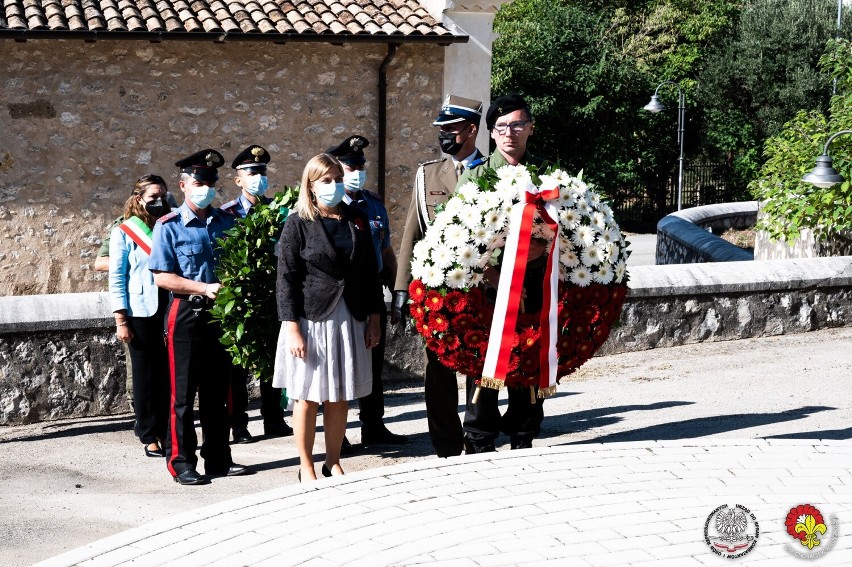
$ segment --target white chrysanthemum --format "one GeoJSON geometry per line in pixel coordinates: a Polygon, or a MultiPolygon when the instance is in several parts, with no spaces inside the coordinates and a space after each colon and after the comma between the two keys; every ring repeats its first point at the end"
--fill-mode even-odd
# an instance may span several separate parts
{"type": "Polygon", "coordinates": [[[588,187],[586,183],[576,178],[572,180],[572,188],[580,195],[585,195],[588,189],[588,187]]]}
{"type": "Polygon", "coordinates": [[[479,194],[478,204],[479,208],[483,211],[496,208],[500,206],[501,201],[500,194],[493,192],[484,192],[479,194]]]}
{"type": "Polygon", "coordinates": [[[600,212],[594,212],[591,216],[591,220],[592,226],[600,231],[606,229],[606,224],[604,215],[600,212]]]}
{"type": "Polygon", "coordinates": [[[460,199],[456,198],[452,198],[447,201],[444,210],[448,216],[456,216],[462,208],[464,206],[464,202],[460,199]]]}
{"type": "Polygon", "coordinates": [[[428,271],[432,266],[429,262],[421,261],[415,258],[412,262],[411,266],[411,270],[412,278],[415,279],[425,280],[428,271]]]}
{"type": "Polygon", "coordinates": [[[575,204],[575,208],[580,215],[588,216],[590,212],[590,208],[588,203],[585,198],[579,198],[575,204]]]}
{"type": "Polygon", "coordinates": [[[592,245],[594,241],[595,233],[593,229],[587,225],[583,225],[576,228],[572,237],[572,241],[576,247],[584,248],[592,245]]]}
{"type": "Polygon", "coordinates": [[[464,267],[466,268],[470,268],[478,264],[479,252],[475,247],[468,244],[462,244],[457,249],[457,256],[456,261],[464,267]]]}
{"type": "Polygon", "coordinates": [[[471,231],[473,240],[476,245],[486,245],[489,240],[493,237],[493,233],[489,231],[483,226],[480,226],[475,228],[471,231]]]}
{"type": "Polygon", "coordinates": [[[491,210],[484,215],[483,224],[486,229],[492,231],[497,231],[501,229],[505,222],[506,218],[502,212],[498,210],[491,210]]]}
{"type": "Polygon", "coordinates": [[[510,177],[506,178],[502,178],[495,183],[495,192],[503,196],[508,199],[514,198],[518,193],[518,189],[515,184],[515,180],[510,177]]]}
{"type": "Polygon", "coordinates": [[[533,237],[542,239],[550,241],[554,236],[554,232],[545,222],[539,222],[534,224],[532,232],[533,237]]]}
{"type": "Polygon", "coordinates": [[[590,199],[590,203],[593,207],[597,208],[601,205],[601,201],[600,196],[598,193],[592,192],[591,191],[589,201],[590,199]]]}
{"type": "Polygon", "coordinates": [[[428,257],[431,247],[428,241],[421,239],[413,246],[412,254],[414,261],[419,262],[423,262],[428,257]]]}
{"type": "Polygon", "coordinates": [[[606,203],[601,203],[599,209],[604,215],[606,219],[608,224],[610,224],[614,221],[613,212],[610,206],[606,203]]]}
{"type": "Polygon", "coordinates": [[[599,265],[603,260],[603,252],[600,246],[593,245],[586,248],[582,251],[581,256],[582,263],[586,266],[591,267],[599,265]]]}
{"type": "Polygon", "coordinates": [[[568,208],[560,211],[559,215],[561,224],[571,230],[576,228],[577,224],[580,220],[580,216],[575,210],[568,208]]]}
{"type": "Polygon", "coordinates": [[[582,266],[579,266],[572,271],[569,278],[571,283],[581,287],[586,287],[591,283],[592,279],[591,273],[589,269],[582,266]]]}
{"type": "Polygon", "coordinates": [[[468,181],[463,185],[456,190],[455,194],[459,195],[466,201],[470,200],[475,199],[476,195],[479,191],[478,187],[475,183],[468,181]]]}
{"type": "Polygon", "coordinates": [[[425,267],[425,270],[420,279],[426,287],[438,288],[444,284],[444,271],[434,266],[430,265],[425,267]]]}
{"type": "Polygon", "coordinates": [[[512,212],[514,209],[515,205],[510,201],[504,201],[503,206],[503,211],[507,218],[511,216],[512,212]]]}
{"type": "Polygon", "coordinates": [[[508,164],[500,167],[495,171],[499,180],[508,179],[513,179],[514,176],[513,167],[508,164]]]}
{"type": "Polygon", "coordinates": [[[443,244],[443,231],[446,226],[438,226],[434,225],[429,227],[422,241],[428,247],[429,251],[443,244]]]}
{"type": "Polygon", "coordinates": [[[598,270],[594,273],[593,278],[595,282],[601,284],[605,285],[610,283],[614,276],[614,272],[609,264],[604,263],[599,266],[598,270]]]}
{"type": "Polygon", "coordinates": [[[446,274],[446,280],[448,287],[456,289],[464,288],[467,284],[467,274],[465,270],[461,268],[453,268],[446,274]]]}
{"type": "Polygon", "coordinates": [[[445,244],[440,244],[432,250],[431,257],[432,261],[436,267],[444,269],[450,266],[455,261],[455,252],[453,248],[445,244]]]}
{"type": "Polygon", "coordinates": [[[573,249],[569,248],[564,249],[560,249],[560,256],[559,260],[560,264],[570,269],[578,266],[580,262],[579,258],[573,249]]]}
{"type": "Polygon", "coordinates": [[[614,243],[618,241],[618,237],[614,231],[610,228],[606,228],[600,232],[599,237],[600,240],[605,243],[614,243]]]}
{"type": "Polygon", "coordinates": [[[481,255],[478,259],[476,267],[479,269],[483,269],[489,265],[491,257],[491,252],[489,251],[481,255]]]}
{"type": "Polygon", "coordinates": [[[444,231],[444,241],[446,245],[452,248],[455,248],[470,241],[471,237],[469,230],[460,224],[448,225],[444,231]]]}
{"type": "Polygon", "coordinates": [[[483,283],[483,273],[475,272],[471,274],[469,283],[470,287],[477,287],[483,283]]]}
{"type": "Polygon", "coordinates": [[[620,260],[614,267],[614,274],[616,283],[622,283],[623,280],[626,274],[626,264],[624,260],[620,260]]]}
{"type": "Polygon", "coordinates": [[[603,249],[603,259],[611,264],[615,263],[617,259],[618,255],[618,249],[614,242],[602,243],[603,249]]]}
{"type": "Polygon", "coordinates": [[[482,214],[478,208],[470,205],[465,205],[457,215],[462,224],[471,229],[474,229],[481,226],[482,222],[482,214]]]}

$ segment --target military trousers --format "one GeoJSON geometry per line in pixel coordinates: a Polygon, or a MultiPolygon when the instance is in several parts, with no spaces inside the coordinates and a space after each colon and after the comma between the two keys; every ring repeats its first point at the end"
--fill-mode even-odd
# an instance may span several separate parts
{"type": "Polygon", "coordinates": [[[175,476],[187,470],[194,470],[197,464],[196,452],[198,445],[194,422],[194,408],[196,395],[198,396],[199,414],[203,439],[201,454],[205,461],[205,468],[221,470],[233,465],[228,439],[229,430],[226,401],[232,364],[220,340],[221,334],[220,326],[213,322],[208,310],[209,301],[205,307],[195,308],[186,300],[173,297],[167,310],[165,325],[171,399],[165,447],[168,471],[175,476]]]}
{"type": "Polygon", "coordinates": [[[386,341],[387,321],[387,311],[384,307],[380,313],[381,339],[377,345],[371,349],[372,369],[372,390],[369,395],[358,399],[359,411],[359,418],[363,425],[370,427],[380,427],[383,423],[383,418],[385,409],[382,376],[386,341]]]}
{"type": "Polygon", "coordinates": [[[444,365],[432,350],[426,349],[427,360],[426,364],[424,389],[428,428],[431,440],[436,453],[440,457],[448,457],[460,455],[463,449],[463,433],[458,406],[459,400],[457,376],[455,372],[444,365]]]}

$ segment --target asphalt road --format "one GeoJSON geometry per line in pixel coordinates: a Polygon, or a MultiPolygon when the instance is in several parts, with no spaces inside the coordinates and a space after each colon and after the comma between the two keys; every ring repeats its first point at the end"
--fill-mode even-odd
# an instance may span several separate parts
{"type": "MultiPolygon", "coordinates": [[[[556,397],[546,400],[544,430],[535,446],[574,443],[597,443],[704,438],[791,438],[852,439],[852,348],[852,327],[797,335],[703,344],[594,358],[560,388],[556,397]]],[[[161,459],[146,458],[132,431],[132,417],[128,415],[61,421],[0,429],[0,567],[26,565],[171,514],[296,482],[297,453],[292,438],[263,440],[233,447],[234,460],[254,467],[256,475],[218,479],[205,486],[183,487],[172,482],[161,459]]],[[[395,432],[410,435],[410,444],[383,453],[361,448],[343,462],[349,472],[400,462],[432,458],[420,384],[398,384],[387,396],[387,425],[395,432]]],[[[358,443],[357,411],[350,411],[349,440],[358,443]]],[[[250,431],[259,437],[263,426],[256,408],[251,412],[250,431]]],[[[316,453],[321,460],[323,448],[319,438],[316,453]]],[[[503,436],[499,450],[509,450],[503,436]]]]}

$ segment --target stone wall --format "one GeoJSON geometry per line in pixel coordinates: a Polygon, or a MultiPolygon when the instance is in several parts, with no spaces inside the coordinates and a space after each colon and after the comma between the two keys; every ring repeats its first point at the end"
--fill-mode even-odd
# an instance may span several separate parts
{"type": "Polygon", "coordinates": [[[657,228],[657,244],[656,261],[657,265],[707,262],[725,262],[754,260],[754,254],[738,247],[717,236],[731,228],[748,228],[754,226],[757,216],[757,201],[738,203],[729,203],[696,207],[687,209],[668,215],[659,221],[657,228]]]}
{"type": "MultiPolygon", "coordinates": [[[[597,355],[682,345],[691,343],[768,336],[852,325],[852,257],[789,260],[713,263],[637,267],[630,270],[630,289],[619,324],[597,355]]],[[[0,297],[0,424],[23,423],[55,418],[107,414],[129,410],[124,397],[124,350],[114,337],[113,323],[105,293],[14,297],[0,297]]],[[[422,379],[425,349],[422,340],[409,329],[389,325],[385,380],[422,379]]]]}
{"type": "MultiPolygon", "coordinates": [[[[242,43],[175,42],[36,40],[19,43],[6,39],[0,64],[3,86],[0,90],[0,296],[104,290],[106,276],[91,269],[106,226],[119,214],[136,178],[148,173],[161,174],[177,192],[176,160],[206,146],[222,151],[228,163],[244,147],[255,142],[271,152],[270,188],[297,183],[306,160],[353,133],[364,134],[373,144],[367,150],[369,183],[375,188],[377,173],[378,67],[388,52],[385,44],[242,43]]],[[[401,45],[388,69],[387,205],[397,245],[403,226],[417,162],[439,157],[432,120],[441,103],[444,48],[433,45],[401,45]]],[[[219,203],[237,195],[230,168],[221,171],[219,203]]]]}

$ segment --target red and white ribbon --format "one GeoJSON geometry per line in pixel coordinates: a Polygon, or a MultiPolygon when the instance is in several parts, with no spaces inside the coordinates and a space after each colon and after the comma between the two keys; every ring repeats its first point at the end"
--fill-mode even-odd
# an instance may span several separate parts
{"type": "Polygon", "coordinates": [[[540,217],[550,228],[554,235],[549,247],[545,276],[543,280],[543,303],[540,316],[541,339],[539,388],[546,388],[552,391],[556,384],[557,361],[556,342],[558,331],[557,326],[559,259],[558,214],[556,206],[550,202],[559,197],[559,187],[554,181],[538,189],[530,182],[524,191],[524,201],[514,206],[510,218],[494,312],[480,386],[498,389],[504,385],[509,366],[517,318],[520,306],[533,226],[536,216],[540,217]]]}

